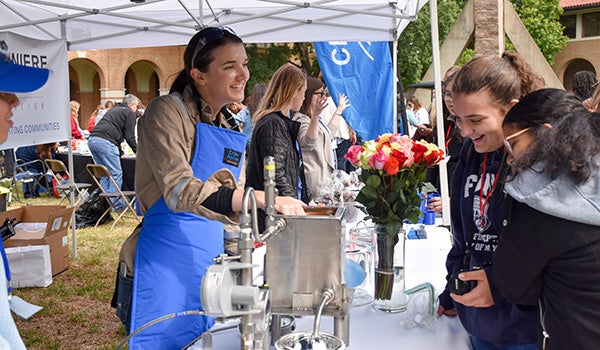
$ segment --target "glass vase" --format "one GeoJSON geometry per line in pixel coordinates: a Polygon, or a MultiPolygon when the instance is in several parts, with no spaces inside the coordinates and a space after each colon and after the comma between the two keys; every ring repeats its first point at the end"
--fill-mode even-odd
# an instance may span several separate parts
{"type": "Polygon", "coordinates": [[[406,310],[408,299],[404,292],[405,286],[405,270],[404,272],[405,261],[404,256],[406,232],[402,227],[397,235],[390,235],[382,225],[376,225],[375,229],[377,244],[377,249],[375,273],[375,287],[374,294],[373,309],[381,312],[392,313],[402,312],[406,310]]]}

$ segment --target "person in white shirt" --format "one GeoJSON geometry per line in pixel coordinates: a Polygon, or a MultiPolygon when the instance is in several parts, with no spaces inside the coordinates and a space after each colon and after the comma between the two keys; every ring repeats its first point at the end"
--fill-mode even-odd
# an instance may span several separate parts
{"type": "MultiPolygon", "coordinates": [[[[342,112],[339,112],[339,124],[337,130],[331,132],[337,147],[335,148],[337,161],[337,169],[349,172],[353,171],[354,167],[344,158],[344,156],[350,146],[356,144],[358,140],[356,132],[347,124],[343,117],[342,112]]],[[[327,96],[327,104],[319,116],[322,121],[327,125],[334,116],[338,108],[332,98],[325,88],[325,93],[327,96]]]]}

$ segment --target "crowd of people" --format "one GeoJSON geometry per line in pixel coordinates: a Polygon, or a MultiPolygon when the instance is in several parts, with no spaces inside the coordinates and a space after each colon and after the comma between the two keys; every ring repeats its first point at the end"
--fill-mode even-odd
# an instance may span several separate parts
{"type": "MultiPolygon", "coordinates": [[[[439,295],[438,316],[458,318],[469,335],[473,350],[583,349],[600,347],[600,311],[593,307],[600,297],[596,274],[600,269],[600,114],[600,84],[592,72],[577,72],[568,91],[545,88],[543,80],[519,54],[508,50],[501,55],[479,55],[461,67],[451,66],[443,77],[444,123],[438,126],[415,96],[406,98],[410,137],[427,138],[438,144],[436,127],[444,128],[449,178],[453,244],[446,261],[448,285],[439,295]],[[471,280],[467,289],[455,286],[471,280]]],[[[255,85],[247,97],[244,92],[250,75],[243,41],[228,27],[207,27],[192,37],[183,54],[184,67],[166,95],[151,100],[140,119],[141,100],[130,93],[114,106],[98,105],[88,123],[88,146],[96,162],[105,165],[119,184],[121,144],[124,140],[137,155],[135,188],[144,220],[136,232],[137,243],[131,251],[133,287],[127,327],[130,332],[165,315],[202,308],[199,287],[205,270],[224,249],[223,232],[237,223],[245,187],[254,187],[260,212],[259,225],[264,230],[265,210],[263,160],[267,155],[275,158],[276,212],[302,216],[305,206],[314,204],[322,186],[336,169],[349,170],[341,161],[348,145],[357,142],[357,135],[344,120],[344,111],[352,101],[343,93],[332,99],[324,83],[290,62],[279,67],[268,82],[255,85]]],[[[128,348],[181,348],[212,326],[214,318],[199,315],[160,323],[132,337],[128,348]]],[[[0,112],[7,115],[19,100],[0,80],[0,112]]],[[[0,336],[22,349],[22,343],[12,323],[0,323],[0,336]]],[[[79,102],[71,101],[71,126],[74,139],[85,137],[78,124],[79,102]]],[[[33,157],[52,157],[52,151],[40,147],[22,150],[33,157]]],[[[427,178],[439,188],[439,173],[433,168],[427,178]]],[[[441,198],[435,197],[427,206],[441,212],[441,198]]],[[[0,309],[6,315],[6,296],[2,290],[0,309]]],[[[0,141],[5,140],[8,127],[0,130],[0,141]]]]}

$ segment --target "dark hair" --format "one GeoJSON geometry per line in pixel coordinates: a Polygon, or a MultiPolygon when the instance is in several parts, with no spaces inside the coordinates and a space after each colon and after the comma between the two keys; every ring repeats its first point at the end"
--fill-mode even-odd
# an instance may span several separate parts
{"type": "Polygon", "coordinates": [[[266,92],[267,86],[266,84],[262,83],[258,83],[253,87],[247,106],[251,116],[257,111],[261,101],[266,92]]]}
{"type": "Polygon", "coordinates": [[[532,92],[524,97],[508,111],[503,121],[503,126],[510,124],[515,124],[518,129],[523,129],[529,127],[535,128],[546,123],[553,124],[571,111],[577,108],[583,108],[582,103],[572,94],[560,89],[550,88],[545,88],[532,92]]]}
{"type": "Polygon", "coordinates": [[[596,87],[592,98],[591,105],[591,110],[595,112],[600,112],[600,83],[596,83],[596,87]]]}
{"type": "Polygon", "coordinates": [[[583,101],[593,96],[594,92],[595,85],[598,81],[597,77],[592,72],[588,71],[577,71],[573,76],[571,82],[571,89],[574,94],[582,101],[583,101]]]}
{"type": "Polygon", "coordinates": [[[324,83],[320,80],[316,78],[308,76],[307,79],[307,88],[305,92],[305,97],[302,105],[299,112],[308,116],[312,117],[310,108],[312,101],[313,93],[317,90],[325,87],[324,83]]]}
{"type": "Polygon", "coordinates": [[[512,99],[520,99],[529,93],[544,87],[543,80],[520,55],[513,51],[506,51],[501,57],[494,55],[487,55],[479,56],[474,58],[462,67],[454,80],[454,84],[452,90],[453,95],[469,94],[485,90],[489,93],[492,99],[502,108],[506,108],[512,99]]]}
{"type": "Polygon", "coordinates": [[[557,122],[550,131],[548,138],[544,143],[543,152],[541,157],[546,163],[546,169],[554,176],[560,173],[566,172],[573,179],[575,183],[583,183],[598,171],[599,166],[598,161],[600,153],[600,113],[590,112],[584,108],[577,108],[557,122]]]}
{"type": "Polygon", "coordinates": [[[449,67],[445,73],[444,76],[443,83],[446,84],[449,82],[453,81],[456,77],[462,66],[454,65],[450,67],[449,67]]]}
{"type": "Polygon", "coordinates": [[[578,183],[585,182],[596,168],[597,164],[591,161],[594,156],[600,154],[600,117],[592,115],[574,95],[563,90],[547,88],[536,91],[526,96],[509,111],[503,121],[503,126],[514,125],[519,130],[531,128],[529,132],[533,133],[535,141],[511,165],[511,178],[537,164],[543,164],[544,169],[536,169],[536,171],[547,171],[554,177],[566,171],[578,183]],[[551,124],[552,128],[543,127],[545,123],[551,124]]]}
{"type": "Polygon", "coordinates": [[[209,64],[215,59],[211,52],[215,49],[230,43],[236,43],[243,44],[242,40],[230,30],[225,28],[210,27],[206,27],[194,35],[190,40],[184,52],[183,59],[185,68],[181,70],[172,84],[169,93],[176,92],[182,92],[188,84],[193,82],[189,72],[192,68],[196,68],[203,72],[207,71],[209,64]],[[196,49],[200,40],[206,40],[207,34],[219,29],[221,30],[222,35],[206,42],[206,44],[196,53],[196,49]]]}

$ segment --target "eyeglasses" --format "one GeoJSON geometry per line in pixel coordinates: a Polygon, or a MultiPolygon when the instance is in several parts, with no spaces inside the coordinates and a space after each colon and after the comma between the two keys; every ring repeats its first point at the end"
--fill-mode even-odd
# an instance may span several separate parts
{"type": "Polygon", "coordinates": [[[504,139],[503,141],[507,151],[511,156],[514,156],[513,152],[514,152],[509,140],[514,138],[523,134],[531,129],[531,127],[527,127],[527,128],[521,130],[517,132],[512,134],[505,138],[504,139]]]}
{"type": "Polygon", "coordinates": [[[221,38],[225,36],[225,32],[233,35],[237,37],[237,34],[229,27],[224,26],[222,27],[210,27],[204,30],[201,37],[198,41],[192,57],[191,63],[193,67],[194,62],[197,55],[207,44],[213,41],[221,38]]]}
{"type": "Polygon", "coordinates": [[[321,95],[319,96],[323,97],[327,96],[327,93],[324,89],[323,91],[317,92],[313,92],[313,95],[321,95]]]}

